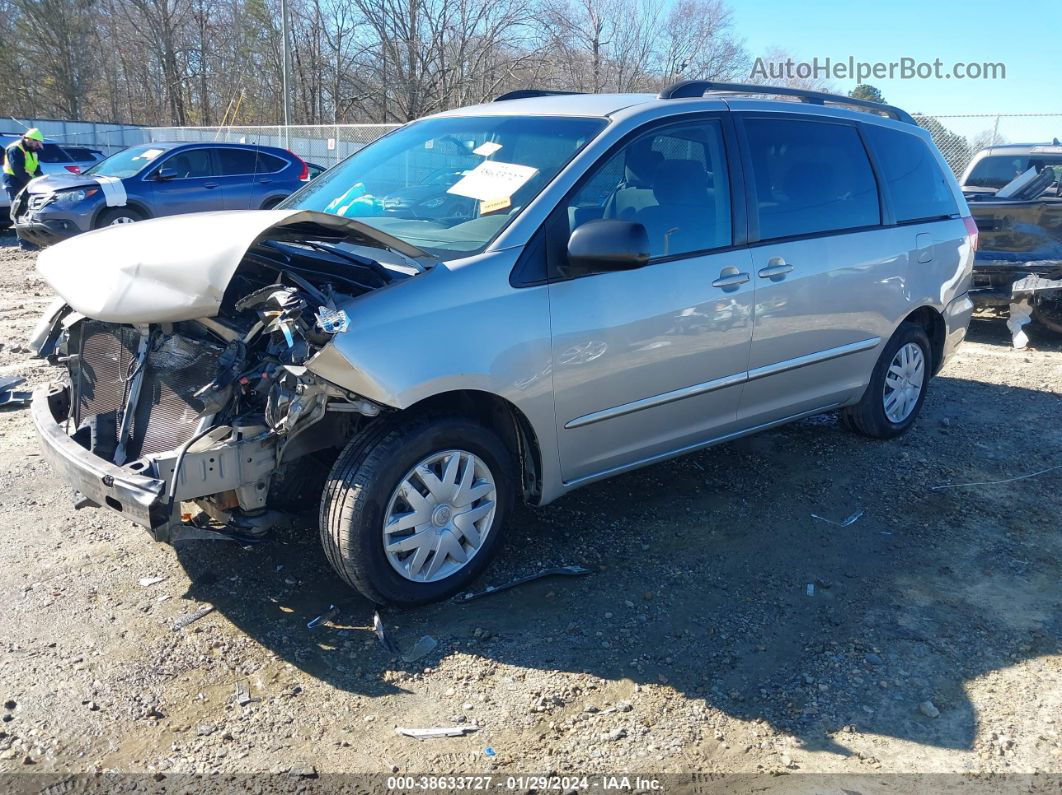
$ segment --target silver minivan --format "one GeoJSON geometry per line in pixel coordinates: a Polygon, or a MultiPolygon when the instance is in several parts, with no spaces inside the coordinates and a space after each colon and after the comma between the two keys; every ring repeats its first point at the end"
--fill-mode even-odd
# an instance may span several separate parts
{"type": "Polygon", "coordinates": [[[34,350],[63,368],[63,376],[36,392],[31,410],[47,456],[85,507],[110,507],[162,540],[200,537],[258,539],[299,510],[319,506],[320,536],[329,560],[341,577],[374,602],[411,605],[444,598],[469,585],[499,549],[516,500],[539,506],[596,480],[817,413],[840,410],[848,426],[866,436],[889,439],[911,428],[930,381],[964,337],[973,307],[967,295],[977,235],[962,194],[928,134],[896,107],[789,89],[685,81],[654,95],[589,95],[528,91],[409,123],[348,158],[271,211],[199,213],[90,232],[43,251],[37,268],[59,296],[34,333],[34,350]]]}

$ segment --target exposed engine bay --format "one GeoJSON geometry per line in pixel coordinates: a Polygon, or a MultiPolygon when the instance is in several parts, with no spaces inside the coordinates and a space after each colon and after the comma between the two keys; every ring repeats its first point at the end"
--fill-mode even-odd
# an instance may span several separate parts
{"type": "Polygon", "coordinates": [[[109,506],[150,529],[158,540],[173,540],[195,527],[201,533],[228,533],[247,538],[259,536],[285,516],[281,509],[297,499],[310,469],[304,458],[342,445],[359,426],[388,409],[321,379],[305,363],[351,325],[346,306],[355,297],[414,276],[425,266],[406,252],[387,249],[388,266],[361,252],[387,245],[354,236],[354,246],[339,246],[351,240],[351,232],[297,219],[295,223],[271,226],[246,248],[221,295],[216,315],[195,319],[152,322],[146,310],[140,321],[119,323],[87,317],[64,301],[34,340],[38,353],[66,370],[65,377],[52,386],[47,400],[51,416],[69,438],[109,469],[100,476],[104,491],[78,471],[74,477],[79,507],[109,506]],[[130,487],[122,494],[115,481],[130,487]]]}

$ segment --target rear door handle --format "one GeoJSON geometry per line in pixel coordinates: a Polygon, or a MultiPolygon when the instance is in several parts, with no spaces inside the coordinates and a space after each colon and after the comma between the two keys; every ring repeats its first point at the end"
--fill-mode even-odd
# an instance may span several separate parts
{"type": "Polygon", "coordinates": [[[218,183],[214,182],[208,182],[203,185],[205,188],[212,189],[218,187],[218,183]]]}
{"type": "Polygon", "coordinates": [[[793,270],[793,266],[780,257],[773,257],[768,260],[768,265],[758,271],[758,276],[762,278],[774,279],[776,280],[780,279],[793,270]]]}
{"type": "Polygon", "coordinates": [[[749,281],[751,276],[746,272],[740,272],[736,267],[728,266],[722,270],[719,277],[712,282],[712,286],[717,288],[728,289],[735,288],[749,281]]]}

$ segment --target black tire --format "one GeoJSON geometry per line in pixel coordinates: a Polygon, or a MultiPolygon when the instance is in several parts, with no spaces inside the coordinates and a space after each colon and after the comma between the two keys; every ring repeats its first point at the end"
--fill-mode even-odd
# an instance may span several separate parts
{"type": "Polygon", "coordinates": [[[320,509],[320,534],[326,557],[342,579],[374,603],[401,606],[414,606],[444,599],[460,591],[483,571],[500,548],[515,496],[514,460],[511,453],[493,432],[472,420],[425,415],[377,421],[348,444],[333,466],[325,486],[320,509]],[[392,494],[407,473],[431,454],[455,448],[475,454],[489,467],[497,492],[494,521],[481,546],[465,566],[449,576],[435,582],[415,582],[399,574],[387,559],[382,538],[383,521],[392,494]]]}
{"type": "Polygon", "coordinates": [[[1062,300],[1041,298],[1032,306],[1031,322],[1038,331],[1056,335],[1062,335],[1062,300]]]}
{"type": "Polygon", "coordinates": [[[278,197],[272,197],[264,202],[261,207],[262,210],[270,210],[275,208],[284,198],[278,197]]]}
{"type": "Polygon", "coordinates": [[[921,325],[906,321],[900,326],[886,345],[874,368],[869,385],[859,403],[843,410],[843,424],[861,435],[878,439],[888,439],[896,437],[908,431],[919,415],[933,370],[933,354],[926,331],[921,325]],[[890,365],[899,350],[911,342],[921,347],[924,364],[924,374],[920,393],[910,414],[900,422],[894,422],[886,415],[884,398],[885,378],[890,365]]]}
{"type": "Polygon", "coordinates": [[[109,226],[118,223],[125,223],[136,222],[144,220],[145,216],[137,210],[126,207],[117,207],[104,210],[97,218],[96,227],[101,228],[109,226]]]}

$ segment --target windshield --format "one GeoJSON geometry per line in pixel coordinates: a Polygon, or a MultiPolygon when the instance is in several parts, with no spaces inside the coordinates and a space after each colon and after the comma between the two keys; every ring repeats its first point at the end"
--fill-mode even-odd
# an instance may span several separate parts
{"type": "Polygon", "coordinates": [[[562,117],[460,117],[430,119],[410,124],[368,146],[325,173],[282,203],[280,208],[314,210],[355,219],[441,258],[469,255],[481,251],[605,125],[605,119],[562,117]]]}
{"type": "Polygon", "coordinates": [[[113,177],[121,179],[133,176],[138,173],[162,155],[166,150],[154,145],[146,144],[131,147],[113,155],[83,171],[87,175],[113,177]]]}
{"type": "Polygon", "coordinates": [[[1028,155],[1008,156],[1000,155],[985,157],[977,163],[964,183],[964,187],[981,187],[999,190],[1033,166],[1039,174],[1046,166],[1054,169],[1056,181],[1062,173],[1062,157],[1046,157],[1038,155],[1028,155]]]}

